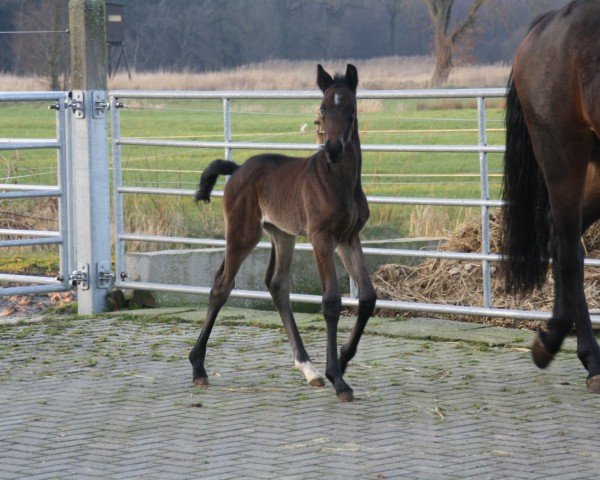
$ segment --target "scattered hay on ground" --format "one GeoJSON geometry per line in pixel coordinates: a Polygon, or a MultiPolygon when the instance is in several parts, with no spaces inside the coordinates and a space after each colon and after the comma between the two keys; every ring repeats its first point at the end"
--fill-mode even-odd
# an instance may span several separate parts
{"type": "MultiPolygon", "coordinates": [[[[470,306],[483,306],[482,272],[482,262],[471,262],[449,259],[428,259],[415,266],[407,266],[391,264],[381,266],[373,275],[373,283],[380,299],[409,301],[470,306]]],[[[492,263],[492,294],[494,307],[512,309],[535,310],[552,310],[554,283],[549,269],[546,283],[543,288],[525,296],[521,295],[509,295],[504,292],[504,286],[499,263],[492,263]]],[[[466,253],[481,253],[481,222],[479,218],[462,224],[439,250],[466,253]]],[[[515,328],[539,329],[546,323],[541,321],[531,321],[443,314],[443,318],[515,328]]],[[[584,289],[591,310],[600,308],[600,268],[586,268],[584,289]]],[[[587,255],[593,258],[600,258],[600,225],[595,225],[586,234],[583,239],[587,255]]],[[[501,222],[500,215],[490,214],[490,249],[492,253],[499,253],[501,222]]],[[[407,312],[381,310],[376,313],[381,316],[408,316],[407,312]]]]}

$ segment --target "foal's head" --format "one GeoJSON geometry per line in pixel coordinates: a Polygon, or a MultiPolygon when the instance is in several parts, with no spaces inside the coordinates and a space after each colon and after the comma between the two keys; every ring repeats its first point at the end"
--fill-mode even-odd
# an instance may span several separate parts
{"type": "Polygon", "coordinates": [[[348,63],[346,72],[344,76],[337,75],[333,79],[319,63],[317,70],[317,84],[324,94],[320,112],[322,116],[325,135],[324,149],[328,161],[332,163],[339,163],[342,159],[345,147],[352,141],[356,127],[356,90],[358,83],[358,77],[356,68],[348,63]]]}

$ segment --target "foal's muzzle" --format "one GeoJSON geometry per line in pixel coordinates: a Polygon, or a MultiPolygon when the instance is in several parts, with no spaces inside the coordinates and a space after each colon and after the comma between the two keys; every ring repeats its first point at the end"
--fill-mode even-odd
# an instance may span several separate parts
{"type": "Polygon", "coordinates": [[[344,148],[344,146],[342,142],[338,140],[336,141],[327,140],[325,143],[324,148],[327,160],[331,163],[335,164],[339,163],[342,159],[344,148]]]}

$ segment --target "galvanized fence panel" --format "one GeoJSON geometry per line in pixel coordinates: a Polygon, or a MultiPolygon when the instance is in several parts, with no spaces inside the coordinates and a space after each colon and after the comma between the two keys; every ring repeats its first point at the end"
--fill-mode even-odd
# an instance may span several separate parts
{"type": "MultiPolygon", "coordinates": [[[[116,288],[209,295],[210,286],[185,286],[127,281],[125,270],[125,242],[136,241],[223,247],[226,241],[207,238],[189,238],[127,233],[124,229],[123,214],[123,194],[138,194],[193,196],[196,191],[187,189],[123,186],[121,168],[121,146],[139,146],[225,149],[225,158],[230,159],[232,149],[316,151],[321,146],[311,143],[233,142],[231,128],[231,99],[322,99],[319,91],[256,91],[252,92],[230,91],[139,91],[116,90],[109,92],[111,105],[113,146],[115,226],[117,266],[116,288]],[[119,111],[117,107],[126,99],[179,99],[222,99],[224,124],[223,141],[186,141],[121,137],[119,111]]],[[[481,208],[482,236],[482,253],[469,253],[399,249],[364,248],[365,255],[392,255],[417,258],[440,258],[482,262],[482,283],[484,303],[483,307],[382,300],[377,301],[377,308],[426,313],[467,315],[521,319],[548,320],[551,312],[514,310],[493,307],[491,291],[491,262],[502,261],[501,255],[490,253],[489,208],[502,206],[502,202],[489,199],[488,168],[487,153],[504,153],[504,145],[488,145],[486,131],[486,98],[504,98],[506,89],[479,89],[377,91],[358,91],[357,99],[426,99],[473,98],[477,100],[478,139],[477,145],[444,145],[362,144],[364,152],[438,152],[475,153],[479,154],[481,195],[479,199],[453,199],[368,196],[368,202],[379,204],[404,205],[468,206],[481,208]]],[[[233,290],[231,297],[266,300],[270,299],[270,294],[265,291],[233,290]]],[[[317,304],[321,302],[321,296],[292,293],[291,301],[317,304]]],[[[358,299],[344,296],[341,303],[346,306],[358,306],[358,299]]],[[[296,250],[311,250],[310,244],[297,244],[296,250]]],[[[600,266],[599,260],[586,260],[586,265],[600,266]]],[[[257,248],[266,249],[271,248],[270,243],[259,243],[257,248]]],[[[213,197],[222,197],[222,191],[214,191],[213,197]]],[[[592,317],[595,323],[600,322],[600,318],[592,317]]]]}
{"type": "Polygon", "coordinates": [[[70,208],[67,190],[69,163],[67,157],[68,146],[67,129],[67,116],[65,112],[67,96],[67,92],[0,92],[0,102],[34,102],[45,101],[52,102],[51,108],[56,109],[56,139],[18,139],[14,138],[0,139],[0,150],[16,150],[52,148],[57,150],[58,184],[49,186],[5,183],[0,185],[0,199],[18,199],[48,197],[56,197],[58,201],[59,231],[24,230],[16,229],[0,229],[0,235],[22,237],[17,239],[0,240],[0,249],[37,245],[59,245],[60,268],[58,277],[51,277],[0,273],[0,283],[16,283],[21,285],[0,288],[0,296],[19,295],[54,292],[67,290],[71,287],[68,285],[70,266],[73,262],[71,244],[69,240],[69,212],[70,208]]]}

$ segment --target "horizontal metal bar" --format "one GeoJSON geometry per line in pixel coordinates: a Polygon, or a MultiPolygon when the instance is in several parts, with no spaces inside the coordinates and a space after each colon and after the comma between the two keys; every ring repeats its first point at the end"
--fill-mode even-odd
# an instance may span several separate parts
{"type": "Polygon", "coordinates": [[[58,189],[48,189],[46,190],[21,191],[7,192],[0,192],[0,199],[8,199],[27,198],[50,197],[60,197],[63,193],[58,189]]]}
{"type": "Polygon", "coordinates": [[[44,285],[28,286],[8,287],[0,288],[0,296],[26,295],[33,294],[42,294],[47,293],[67,291],[72,288],[68,285],[58,283],[55,285],[44,285]]]}
{"type": "MultiPolygon", "coordinates": [[[[363,253],[369,255],[378,255],[401,256],[415,258],[431,258],[450,259],[480,261],[485,260],[494,261],[498,261],[502,260],[502,256],[495,254],[486,255],[474,253],[464,253],[424,250],[398,249],[392,249],[363,247],[363,253]]],[[[128,241],[139,241],[155,243],[165,243],[182,244],[217,247],[222,248],[226,246],[226,241],[221,239],[202,239],[183,237],[176,237],[160,236],[137,234],[124,234],[117,237],[121,240],[128,241]]],[[[312,251],[312,245],[309,243],[300,243],[295,245],[295,250],[300,251],[312,251]]],[[[256,248],[261,249],[270,249],[272,245],[268,242],[259,242],[256,248]]]]}
{"type": "Polygon", "coordinates": [[[23,184],[0,184],[0,190],[17,191],[25,191],[29,190],[34,191],[52,191],[56,192],[60,194],[61,190],[56,186],[39,185],[23,184]]]}
{"type": "MultiPolygon", "coordinates": [[[[129,186],[125,187],[120,187],[116,190],[120,193],[141,194],[164,195],[187,196],[194,196],[197,191],[190,189],[180,189],[166,188],[144,187],[132,187],[129,186]]],[[[211,197],[223,197],[223,192],[221,191],[211,191],[211,197]]]]}
{"type": "Polygon", "coordinates": [[[45,245],[62,244],[63,242],[62,238],[58,237],[59,238],[38,238],[32,239],[10,240],[0,240],[0,248],[17,247],[29,246],[40,245],[45,245]]]}
{"type": "Polygon", "coordinates": [[[0,92],[0,102],[7,102],[30,101],[41,101],[60,100],[66,98],[67,92],[56,91],[48,92],[38,92],[33,91],[29,92],[0,92]]]}
{"type": "Polygon", "coordinates": [[[501,201],[490,200],[464,199],[432,198],[395,197],[368,196],[367,198],[370,204],[387,204],[410,205],[425,205],[448,206],[471,207],[485,206],[492,207],[501,207],[504,203],[501,201]]]}
{"type": "MultiPolygon", "coordinates": [[[[276,99],[323,99],[323,95],[319,90],[309,91],[150,91],[128,90],[111,90],[108,95],[115,98],[146,99],[276,99]]],[[[447,98],[504,97],[507,89],[501,88],[483,88],[481,89],[435,89],[413,90],[358,90],[357,99],[428,99],[447,98]]]]}
{"type": "MultiPolygon", "coordinates": [[[[222,149],[223,148],[253,150],[273,150],[296,151],[315,151],[321,148],[321,145],[313,143],[276,143],[208,141],[195,141],[165,140],[122,137],[115,142],[119,145],[146,146],[158,147],[187,148],[222,149]]],[[[445,153],[503,153],[506,147],[489,145],[485,146],[473,145],[396,145],[374,144],[363,144],[360,149],[364,152],[422,152],[445,153]]]]}
{"type": "Polygon", "coordinates": [[[0,138],[0,150],[14,150],[51,148],[60,148],[61,146],[60,141],[53,139],[12,139],[0,138]]]}
{"type": "Polygon", "coordinates": [[[59,237],[61,233],[54,231],[28,230],[9,229],[0,229],[0,235],[24,236],[37,237],[59,237]]]}
{"type": "MultiPolygon", "coordinates": [[[[486,201],[474,199],[448,199],[442,198],[396,197],[368,196],[367,199],[369,203],[378,204],[418,205],[456,206],[467,207],[487,206],[492,207],[501,207],[504,202],[491,200],[486,201]]],[[[131,187],[121,187],[118,189],[119,193],[143,194],[166,195],[195,196],[196,191],[191,189],[173,189],[149,187],[131,187]]],[[[217,190],[211,192],[211,197],[223,197],[223,191],[217,190]]]]}
{"type": "MultiPolygon", "coordinates": [[[[226,246],[226,240],[220,239],[202,239],[186,237],[174,237],[150,235],[138,234],[123,234],[118,236],[118,240],[131,241],[138,241],[154,243],[165,243],[184,244],[222,248],[226,246]]],[[[312,245],[309,243],[299,243],[295,245],[295,249],[299,251],[312,251],[312,245]]],[[[267,242],[259,242],[256,247],[259,249],[271,249],[271,243],[267,242]]]]}
{"type": "Polygon", "coordinates": [[[0,282],[25,283],[29,283],[49,285],[54,285],[60,282],[54,277],[32,276],[27,275],[5,274],[0,273],[0,282]]]}
{"type": "MultiPolygon", "coordinates": [[[[364,247],[363,245],[363,253],[367,255],[392,256],[398,256],[416,258],[427,258],[450,259],[468,261],[503,261],[502,255],[496,254],[465,253],[446,251],[403,249],[393,249],[364,247]]],[[[174,237],[139,234],[123,234],[118,236],[118,240],[129,241],[136,241],[156,243],[183,244],[222,248],[226,246],[226,241],[222,239],[202,239],[186,237],[174,237]]],[[[600,267],[600,259],[585,258],[584,261],[584,266],[600,267]]],[[[312,251],[312,245],[309,243],[299,243],[295,245],[295,250],[300,251],[312,251]]],[[[267,242],[261,242],[255,247],[261,249],[271,249],[271,244],[267,242]]]]}
{"type": "MultiPolygon", "coordinates": [[[[377,308],[393,310],[439,314],[459,314],[483,317],[496,317],[529,320],[547,320],[551,318],[551,312],[539,311],[532,311],[492,308],[486,308],[462,306],[443,304],[431,304],[416,302],[378,300],[376,304],[377,308]]],[[[162,284],[142,282],[123,282],[119,281],[114,284],[116,288],[191,294],[204,295],[210,295],[210,287],[202,287],[162,284]]],[[[263,291],[239,290],[234,289],[231,293],[231,297],[261,300],[271,300],[270,293],[263,291]]],[[[322,304],[322,297],[317,295],[299,294],[292,293],[290,297],[291,301],[296,302],[314,304],[322,304]]],[[[342,297],[342,306],[358,307],[358,299],[346,297],[342,297]]],[[[592,323],[600,324],[600,317],[592,316],[592,323]]]]}

